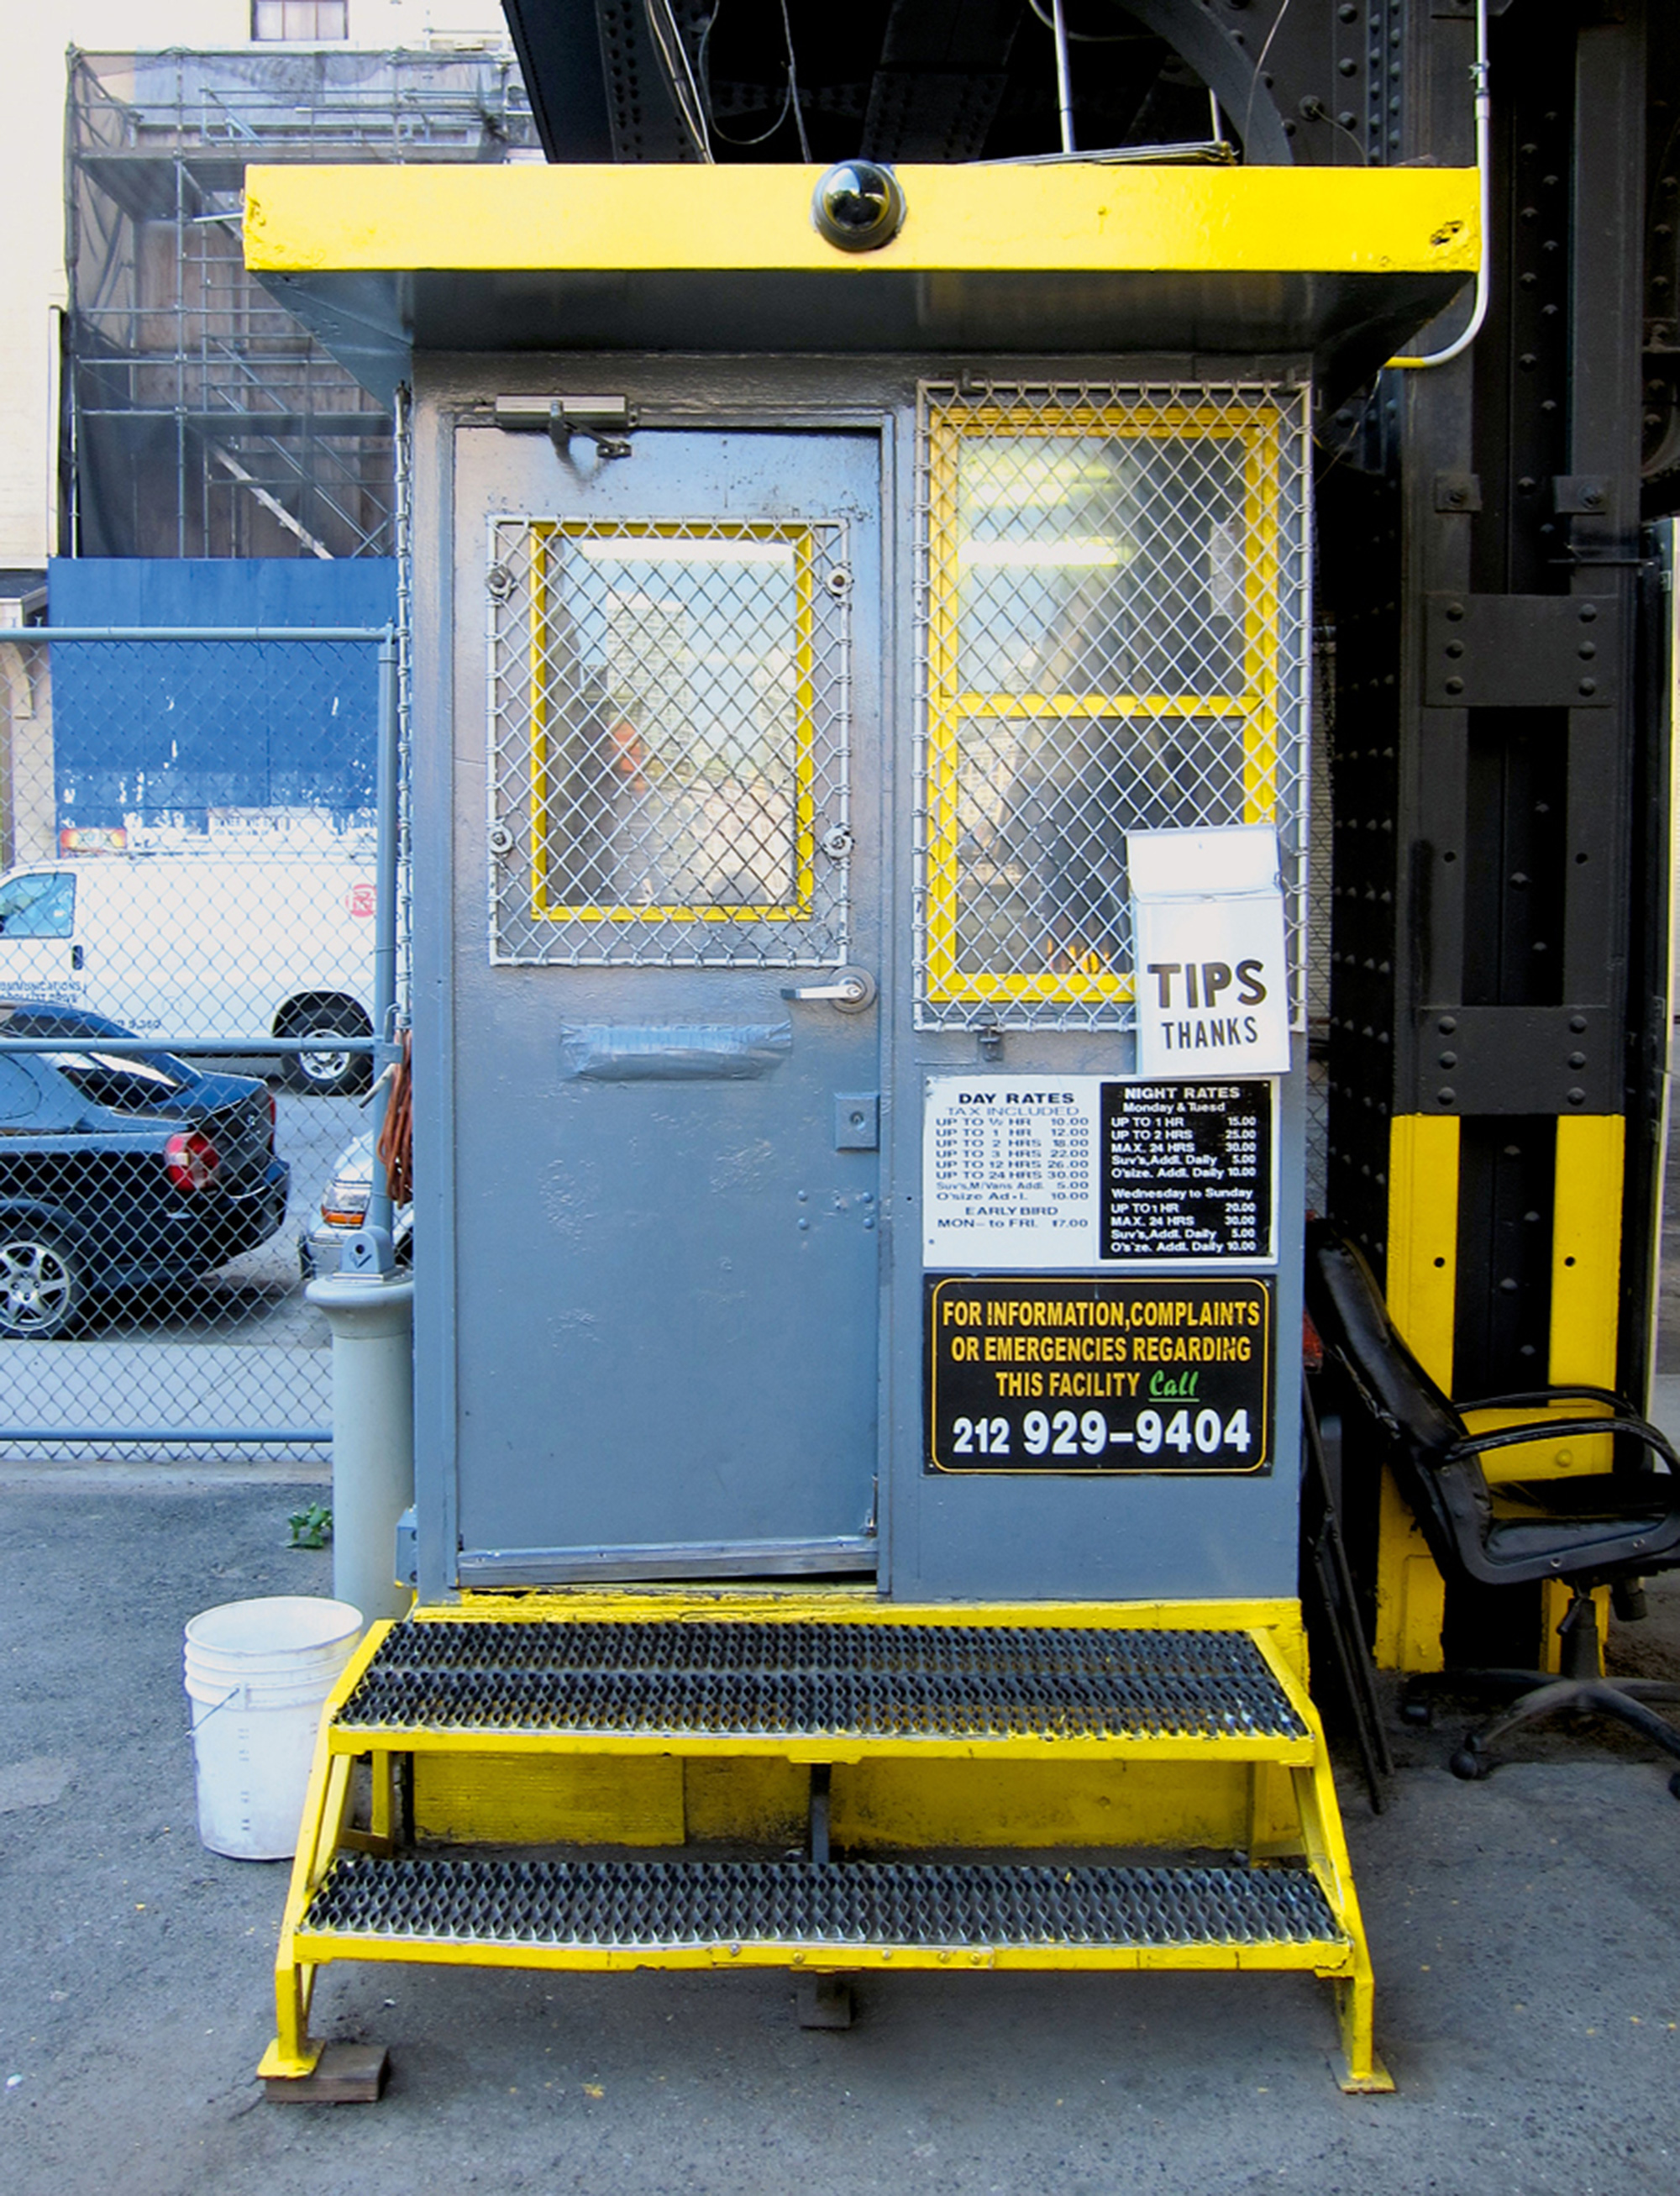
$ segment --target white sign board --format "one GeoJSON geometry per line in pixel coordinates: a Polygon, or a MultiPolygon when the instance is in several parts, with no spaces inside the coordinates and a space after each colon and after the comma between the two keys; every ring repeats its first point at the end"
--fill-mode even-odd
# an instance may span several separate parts
{"type": "Polygon", "coordinates": [[[927,1081],[924,1137],[924,1255],[929,1268],[1053,1267],[1094,1263],[1098,1225],[1098,1101],[1096,1078],[1012,1077],[936,1078],[927,1081]]]}
{"type": "Polygon", "coordinates": [[[1274,827],[1259,825],[1126,834],[1133,897],[1139,1074],[1153,1078],[1279,1075],[1290,1068],[1289,996],[1283,898],[1274,827]]]}
{"type": "Polygon", "coordinates": [[[923,1177],[923,1263],[931,1272],[1096,1268],[1150,1270],[1180,1263],[1205,1267],[1271,1262],[1275,1256],[1276,1166],[1275,1085],[1270,1081],[1141,1080],[1093,1076],[938,1075],[927,1080],[923,1177]]]}

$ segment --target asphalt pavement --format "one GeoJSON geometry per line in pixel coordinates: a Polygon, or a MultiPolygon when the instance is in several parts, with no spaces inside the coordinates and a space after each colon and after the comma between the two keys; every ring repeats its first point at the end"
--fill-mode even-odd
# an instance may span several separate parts
{"type": "MultiPolygon", "coordinates": [[[[369,1117],[355,1099],[329,1099],[279,1091],[276,1095],[276,1149],[292,1167],[286,1218],[269,1240],[198,1281],[176,1287],[105,1298],[72,1334],[59,1341],[0,1343],[0,1423],[15,1428],[319,1428],[331,1424],[330,1340],[325,1320],[305,1300],[297,1237],[317,1220],[322,1194],[345,1147],[367,1131],[369,1117]]],[[[222,1459],[274,1469],[308,1461],[309,1449],[228,1445],[216,1452],[222,1459]]],[[[79,1453],[60,1445],[8,1442],[0,1434],[0,1459],[79,1462],[79,1453]]],[[[189,1445],[157,1441],[122,1453],[153,1461],[185,1461],[196,1453],[189,1445]]]]}
{"type": "MultiPolygon", "coordinates": [[[[1669,2196],[1680,2184],[1680,1816],[1661,1764],[1617,1731],[1537,1731],[1486,1784],[1460,1785],[1444,1767],[1461,1724],[1389,1727],[1401,1760],[1386,1814],[1372,1816],[1354,1775],[1338,1776],[1377,1979],[1377,2042],[1400,2086],[1394,2097],[1343,2097],[1328,2072],[1336,2036],[1327,1988],[1302,1978],[1222,1975],[873,1977],[859,1986],[857,2025],[843,2033],[800,2031],[789,1980],[774,1973],[572,1977],[393,1967],[328,1969],[317,1997],[317,2031],[389,2046],[393,2075],[379,2105],[312,2107],[266,2102],[253,2072],[271,2031],[270,1968],[287,1867],[222,1859],[199,1844],[180,1653],[185,1619],[216,1601],[330,1588],[330,1556],[287,1551],[286,1513],[310,1498],[321,1459],[297,1453],[280,1467],[90,1457],[0,1464],[0,2180],[7,2195],[413,2196],[470,2189],[644,2196],[1234,2196],[1290,2189],[1331,2196],[1669,2196]]],[[[1617,1667],[1680,1681],[1680,1583],[1653,1581],[1649,1621],[1612,1634],[1617,1667]]],[[[1680,1292],[1666,1291],[1656,1417],[1680,1430],[1680,1292]]],[[[330,1141],[326,1117],[285,1107],[302,1141],[330,1141]]]]}
{"type": "MultiPolygon", "coordinates": [[[[1378,2039],[1400,2087],[1394,2098],[1345,2098],[1327,2070],[1336,2036],[1327,1987],[1300,1978],[1224,1975],[875,1977],[860,1986],[857,2026],[841,2034],[798,2029],[790,1982],[776,1974],[573,1977],[376,1967],[327,1970],[316,2004],[320,2033],[388,2044],[394,2072],[381,2104],[326,2107],[267,2103],[253,2075],[272,2026],[269,1972],[286,1867],[221,1859],[198,1844],[180,1652],[184,1619],[215,1601],[330,1586],[329,1558],[283,1547],[298,1488],[160,1468],[0,1474],[0,2183],[10,2195],[391,2196],[471,2189],[645,2196],[787,2196],[788,2191],[1209,2196],[1294,2188],[1326,2196],[1659,2196],[1679,2187],[1680,1818],[1662,1766],[1614,1736],[1546,1737],[1480,1787],[1458,1784],[1444,1769],[1452,1731],[1395,1731],[1405,1758],[1388,1813],[1372,1817],[1350,1776],[1342,1792],[1378,1979],[1378,2039]]],[[[1642,1667],[1680,1673],[1680,1595],[1663,1585],[1641,1639],[1642,1667]]]]}

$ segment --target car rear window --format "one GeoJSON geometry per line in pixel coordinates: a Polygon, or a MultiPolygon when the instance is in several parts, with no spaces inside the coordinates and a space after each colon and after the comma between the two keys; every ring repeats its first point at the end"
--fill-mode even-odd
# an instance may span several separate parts
{"type": "Polygon", "coordinates": [[[121,1111],[148,1111],[190,1088],[187,1076],[163,1065],[160,1057],[130,1057],[93,1051],[64,1051],[45,1055],[80,1094],[101,1107],[121,1111]]]}
{"type": "Polygon", "coordinates": [[[32,1077],[20,1061],[0,1056],[0,1121],[16,1119],[36,1110],[38,1104],[38,1090],[32,1077]]]}
{"type": "Polygon", "coordinates": [[[0,884],[0,935],[9,939],[71,938],[74,933],[75,879],[72,874],[61,873],[17,875],[0,884]]]}

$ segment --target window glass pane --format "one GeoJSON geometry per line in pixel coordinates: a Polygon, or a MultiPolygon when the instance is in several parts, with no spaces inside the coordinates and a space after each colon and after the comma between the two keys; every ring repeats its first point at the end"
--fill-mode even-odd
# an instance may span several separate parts
{"type": "Polygon", "coordinates": [[[252,40],[314,43],[348,39],[348,0],[252,0],[251,33],[252,40]]]}
{"type": "Polygon", "coordinates": [[[145,1111],[176,1096],[191,1085],[190,1071],[174,1072],[159,1063],[166,1055],[147,1058],[101,1053],[62,1052],[45,1055],[82,1095],[101,1106],[124,1111],[145,1111]]]}
{"type": "Polygon", "coordinates": [[[0,1055],[0,1120],[15,1120],[36,1111],[38,1105],[38,1091],[35,1080],[21,1060],[0,1055]]]}
{"type": "Polygon", "coordinates": [[[809,761],[798,699],[799,589],[794,544],[768,540],[555,538],[550,543],[546,689],[550,737],[538,760],[543,819],[540,865],[547,909],[690,907],[730,911],[785,906],[800,896],[800,799],[809,761]]]}
{"type": "Polygon", "coordinates": [[[1241,691],[1244,659],[1244,444],[1233,436],[1012,435],[958,436],[955,554],[959,615],[958,680],[965,692],[1006,694],[1227,696],[1241,691]]]}
{"type": "Polygon", "coordinates": [[[1239,824],[1244,817],[1244,743],[1241,720],[1189,716],[963,718],[957,729],[957,845],[954,965],[956,975],[1111,974],[1131,970],[1131,932],[1124,835],[1129,829],[1239,824]]]}
{"type": "Polygon", "coordinates": [[[70,874],[16,876],[0,886],[0,935],[8,939],[70,938],[73,933],[75,880],[70,874]]]}

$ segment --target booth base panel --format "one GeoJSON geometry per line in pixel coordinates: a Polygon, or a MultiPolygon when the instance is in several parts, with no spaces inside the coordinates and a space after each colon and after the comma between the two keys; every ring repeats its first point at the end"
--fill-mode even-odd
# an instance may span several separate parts
{"type": "Polygon", "coordinates": [[[775,1967],[818,1977],[915,1969],[1307,1970],[1334,1983],[1343,2038],[1337,2078],[1351,2090],[1392,2087],[1373,2051],[1371,1973],[1320,1726],[1306,1691],[1297,1604],[907,1609],[856,1595],[557,1593],[433,1610],[371,1630],[326,1707],[276,1965],[279,2032],[260,2069],[273,2095],[312,2077],[324,2048],[307,2032],[315,1974],[328,1962],[357,1960],[569,1970],[775,1967]],[[1193,1855],[1193,1864],[1120,1864],[1122,1853],[1193,1855]],[[356,1818],[362,1762],[372,1797],[356,1818]]]}

